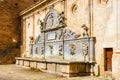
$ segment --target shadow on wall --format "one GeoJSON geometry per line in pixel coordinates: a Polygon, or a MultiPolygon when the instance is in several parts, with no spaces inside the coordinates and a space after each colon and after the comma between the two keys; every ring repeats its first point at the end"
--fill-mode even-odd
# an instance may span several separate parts
{"type": "Polygon", "coordinates": [[[3,49],[5,50],[1,49],[0,50],[0,64],[11,64],[15,63],[15,57],[18,57],[20,54],[20,49],[3,49]]]}

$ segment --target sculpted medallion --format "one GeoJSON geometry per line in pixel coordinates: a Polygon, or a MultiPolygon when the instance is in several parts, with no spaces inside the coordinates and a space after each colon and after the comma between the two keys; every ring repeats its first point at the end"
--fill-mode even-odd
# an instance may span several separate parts
{"type": "Polygon", "coordinates": [[[72,55],[76,54],[76,45],[74,44],[69,44],[70,48],[70,54],[72,55]]]}

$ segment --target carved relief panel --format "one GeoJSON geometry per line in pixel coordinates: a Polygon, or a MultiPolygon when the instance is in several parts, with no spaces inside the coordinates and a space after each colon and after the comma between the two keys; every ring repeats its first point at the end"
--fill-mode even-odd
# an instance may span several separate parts
{"type": "Polygon", "coordinates": [[[45,29],[44,27],[45,31],[47,29],[51,29],[57,27],[57,26],[59,23],[58,16],[56,12],[52,9],[51,9],[46,16],[44,26],[45,24],[45,29]]]}
{"type": "Polygon", "coordinates": [[[45,54],[46,58],[54,58],[58,59],[58,58],[62,59],[63,57],[63,42],[49,42],[51,43],[46,43],[45,48],[45,54]]]}
{"type": "Polygon", "coordinates": [[[38,56],[42,58],[51,59],[63,59],[63,58],[67,60],[73,60],[84,61],[86,61],[84,60],[89,61],[89,40],[87,32],[88,28],[87,30],[86,26],[83,26],[84,30],[83,34],[84,38],[82,39],[80,39],[80,36],[82,35],[77,34],[71,30],[65,28],[64,21],[64,17],[63,19],[64,14],[62,13],[59,14],[59,15],[52,9],[51,9],[46,16],[44,22],[42,23],[42,27],[41,29],[42,31],[36,39],[33,47],[32,44],[31,47],[32,49],[32,46],[34,50],[30,49],[31,53],[34,53],[33,56],[34,57],[38,56]]]}
{"type": "Polygon", "coordinates": [[[63,19],[64,13],[60,13],[59,16],[52,8],[48,13],[45,18],[44,26],[45,40],[45,54],[47,58],[57,58],[55,59],[60,58],[64,57],[63,56],[63,31],[62,26],[63,28],[63,22],[64,24],[63,19]]]}

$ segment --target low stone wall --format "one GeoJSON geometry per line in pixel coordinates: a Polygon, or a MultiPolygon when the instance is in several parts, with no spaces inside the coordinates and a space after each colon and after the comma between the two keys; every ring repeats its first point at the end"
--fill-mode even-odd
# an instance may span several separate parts
{"type": "Polygon", "coordinates": [[[51,73],[60,75],[65,76],[71,77],[76,76],[90,75],[91,71],[90,73],[91,67],[92,64],[87,62],[73,61],[64,61],[66,60],[62,61],[56,60],[57,61],[53,60],[42,60],[27,58],[16,58],[16,64],[22,66],[33,68],[38,69],[41,71],[51,73]]]}

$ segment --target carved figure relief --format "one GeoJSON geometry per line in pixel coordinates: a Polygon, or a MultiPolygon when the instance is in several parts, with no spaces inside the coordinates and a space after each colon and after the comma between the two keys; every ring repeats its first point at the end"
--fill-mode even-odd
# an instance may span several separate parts
{"type": "Polygon", "coordinates": [[[45,21],[45,29],[51,29],[57,27],[57,26],[59,23],[58,16],[56,12],[52,9],[51,9],[46,16],[45,21]]]}
{"type": "Polygon", "coordinates": [[[47,22],[46,20],[46,24],[47,28],[52,28],[53,27],[55,23],[53,22],[55,22],[54,17],[53,13],[52,15],[51,13],[48,17],[47,22]]]}
{"type": "Polygon", "coordinates": [[[43,22],[39,19],[38,18],[37,25],[39,25],[41,32],[43,29],[43,22]]]}
{"type": "Polygon", "coordinates": [[[60,13],[58,17],[59,21],[59,23],[58,27],[62,27],[65,26],[64,19],[65,19],[64,16],[64,12],[60,13]]]}
{"type": "Polygon", "coordinates": [[[83,32],[82,33],[83,37],[88,37],[89,36],[88,33],[88,28],[84,23],[82,27],[83,28],[83,32]]]}
{"type": "Polygon", "coordinates": [[[50,44],[49,46],[49,50],[51,55],[53,54],[53,45],[50,44]]]}
{"type": "Polygon", "coordinates": [[[64,29],[63,34],[65,35],[63,36],[65,40],[66,38],[67,40],[70,39],[75,39],[79,37],[79,35],[78,35],[74,32],[72,32],[72,31],[68,29],[64,29]]]}
{"type": "Polygon", "coordinates": [[[69,44],[70,48],[70,54],[72,55],[76,54],[76,45],[74,44],[69,44]]]}
{"type": "Polygon", "coordinates": [[[59,45],[59,55],[62,56],[63,55],[63,51],[62,53],[63,49],[63,45],[59,45]]]}
{"type": "Polygon", "coordinates": [[[59,27],[57,28],[65,26],[64,19],[64,12],[62,12],[59,14],[56,13],[54,9],[50,9],[50,10],[47,15],[46,15],[44,24],[45,26],[45,30],[54,29],[52,28],[56,28],[59,27]]]}

